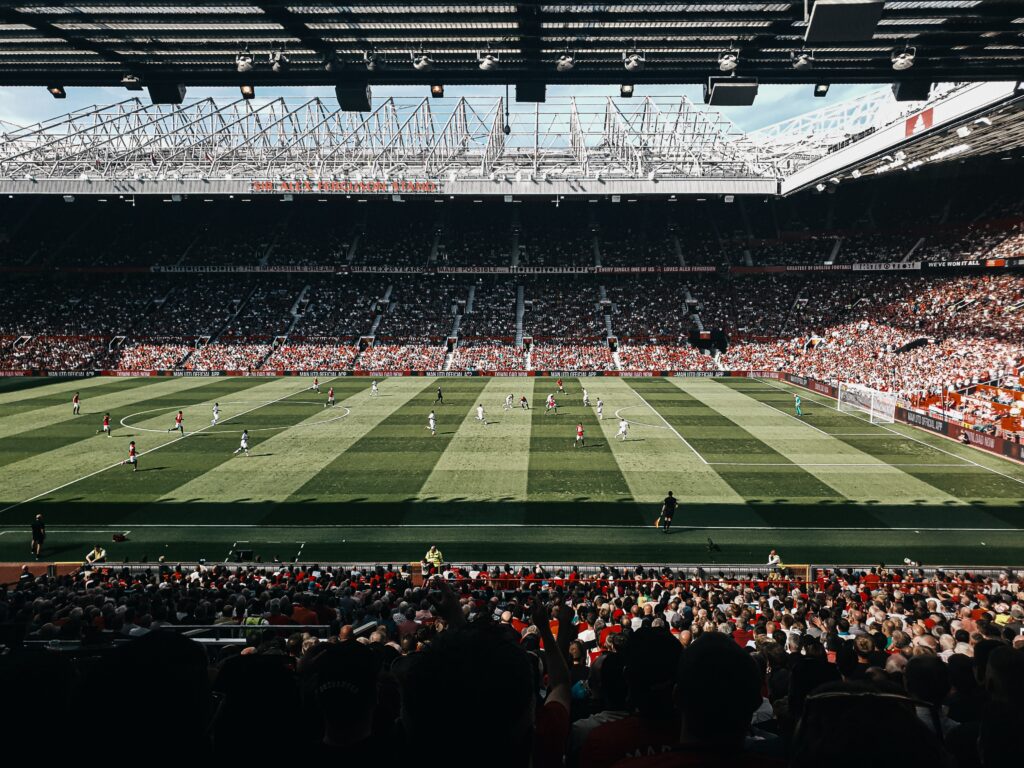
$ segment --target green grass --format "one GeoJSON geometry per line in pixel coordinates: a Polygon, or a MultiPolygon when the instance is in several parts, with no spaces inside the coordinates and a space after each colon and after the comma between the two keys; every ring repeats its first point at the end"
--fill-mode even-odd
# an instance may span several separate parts
{"type": "Polygon", "coordinates": [[[773,546],[790,562],[900,562],[906,556],[928,564],[1024,564],[1024,467],[905,426],[876,426],[855,415],[839,413],[828,400],[802,391],[805,417],[793,417],[792,388],[775,382],[741,379],[570,379],[556,415],[543,412],[543,397],[555,387],[551,379],[441,379],[445,394],[435,438],[425,429],[438,381],[424,378],[387,379],[373,399],[366,378],[333,380],[338,404],[333,410],[300,379],[218,378],[96,379],[81,381],[0,380],[0,561],[18,561],[27,555],[29,522],[41,512],[49,528],[48,559],[77,561],[96,540],[106,544],[114,559],[224,560],[233,548],[252,549],[265,560],[413,561],[433,542],[451,559],[474,561],[761,562],[773,546]],[[670,536],[651,527],[669,488],[683,501],[670,536]],[[605,420],[580,404],[581,385],[605,401],[605,420]],[[502,403],[508,392],[528,394],[533,409],[503,412],[502,403]],[[137,474],[120,465],[133,438],[143,453],[137,474]],[[252,457],[234,456],[242,428],[250,429],[252,457]],[[179,407],[185,411],[186,438],[166,431],[179,407]],[[618,413],[632,421],[629,441],[615,440],[618,413]],[[105,410],[114,418],[114,438],[96,434],[105,410]],[[587,447],[572,447],[577,422],[586,429],[587,447]],[[213,402],[221,403],[222,424],[208,426],[213,402]],[[73,418],[69,401],[81,391],[83,415],[73,418]],[[478,402],[488,408],[488,427],[474,419],[478,402]],[[128,542],[110,545],[111,533],[128,531],[128,542]],[[721,546],[721,552],[706,551],[708,536],[721,546]]]}

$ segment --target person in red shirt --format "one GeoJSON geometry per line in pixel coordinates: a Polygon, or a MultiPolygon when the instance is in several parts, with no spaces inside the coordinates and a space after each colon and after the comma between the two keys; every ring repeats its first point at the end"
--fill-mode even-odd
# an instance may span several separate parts
{"type": "Polygon", "coordinates": [[[327,400],[325,407],[334,407],[335,403],[335,398],[333,386],[329,388],[327,400]]]}
{"type": "Polygon", "coordinates": [[[578,423],[576,429],[576,438],[574,444],[574,448],[581,446],[581,445],[585,447],[584,433],[584,429],[582,423],[578,423]]]}
{"type": "Polygon", "coordinates": [[[110,421],[110,417],[109,413],[106,413],[103,418],[101,430],[97,430],[97,433],[103,432],[109,437],[111,437],[110,421]]]}
{"type": "Polygon", "coordinates": [[[78,392],[75,392],[73,399],[73,415],[80,415],[80,397],[78,392]]]}

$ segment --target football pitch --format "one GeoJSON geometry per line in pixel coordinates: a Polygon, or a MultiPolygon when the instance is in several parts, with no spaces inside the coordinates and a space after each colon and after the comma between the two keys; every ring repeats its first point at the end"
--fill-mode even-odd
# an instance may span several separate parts
{"type": "Polygon", "coordinates": [[[602,378],[566,380],[556,416],[542,407],[556,381],[546,378],[392,378],[379,380],[379,396],[371,397],[368,377],[324,379],[318,395],[304,378],[96,378],[82,380],[0,379],[0,561],[21,561],[29,556],[29,524],[41,512],[49,530],[45,560],[80,561],[95,542],[104,544],[112,560],[224,561],[236,549],[249,549],[265,561],[411,562],[435,543],[449,560],[475,562],[760,563],[774,547],[788,563],[901,563],[905,557],[928,564],[1024,564],[1024,467],[903,425],[873,425],[857,415],[839,413],[831,400],[802,391],[804,417],[794,416],[792,387],[768,379],[602,378]],[[668,489],[682,501],[670,535],[652,527],[668,489]],[[502,410],[508,393],[529,398],[531,410],[502,410]],[[122,465],[131,439],[139,445],[139,472],[122,465]],[[251,456],[235,455],[242,429],[249,430],[251,456]],[[184,411],[185,436],[168,431],[179,408],[184,411]],[[619,416],[631,422],[628,440],[615,439],[619,416]],[[110,412],[114,436],[98,434],[104,412],[110,412]],[[586,447],[574,448],[576,424],[586,429],[586,447]],[[82,415],[72,416],[71,397],[81,392],[82,415]],[[435,407],[438,434],[431,437],[426,418],[435,407]],[[325,408],[327,387],[334,386],[337,406],[325,408]],[[476,420],[477,404],[486,406],[488,426],[476,420]],[[213,403],[220,404],[221,422],[210,426],[213,403]],[[592,407],[582,407],[581,391],[588,388],[592,407]],[[114,533],[126,533],[125,543],[110,543],[114,533]],[[592,405],[604,400],[603,421],[592,405]],[[438,384],[445,403],[433,405],[438,384]]]}

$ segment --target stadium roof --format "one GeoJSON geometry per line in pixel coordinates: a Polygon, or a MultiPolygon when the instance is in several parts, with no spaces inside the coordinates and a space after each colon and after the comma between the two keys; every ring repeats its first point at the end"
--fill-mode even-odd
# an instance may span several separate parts
{"type": "Polygon", "coordinates": [[[199,100],[181,106],[159,105],[135,97],[112,105],[86,108],[32,126],[11,128],[0,137],[0,192],[10,194],[120,194],[201,195],[264,193],[424,193],[437,195],[578,196],[709,194],[787,194],[808,187],[985,154],[1006,154],[1024,146],[1024,93],[1006,83],[941,84],[927,102],[901,103],[885,88],[746,135],[719,112],[681,96],[636,98],[555,98],[544,104],[509,104],[500,96],[440,100],[393,97],[376,102],[368,114],[342,111],[333,99],[199,100]]]}
{"type": "Polygon", "coordinates": [[[1018,0],[857,0],[862,5],[874,5],[882,16],[857,41],[805,42],[805,10],[838,0],[759,2],[728,0],[702,3],[650,2],[595,3],[475,0],[416,0],[412,2],[351,1],[346,3],[265,1],[208,3],[167,0],[148,2],[0,2],[0,84],[113,86],[126,76],[140,78],[142,84],[177,83],[188,85],[329,85],[348,80],[388,84],[598,83],[700,83],[719,72],[719,55],[732,49],[738,56],[737,74],[758,77],[762,83],[1017,80],[1024,74],[1024,8],[1018,0]],[[912,68],[894,72],[892,56],[909,48],[916,54],[912,68]],[[639,52],[645,65],[626,72],[623,54],[639,52]],[[794,68],[793,53],[810,52],[809,68],[794,68]],[[252,71],[239,72],[237,56],[251,53],[252,71]],[[414,68],[411,57],[418,52],[427,55],[426,68],[414,68]],[[496,66],[481,69],[479,57],[491,53],[496,66]],[[276,71],[271,62],[276,51],[286,54],[276,71]],[[365,66],[367,56],[379,58],[372,72],[365,66]]]}

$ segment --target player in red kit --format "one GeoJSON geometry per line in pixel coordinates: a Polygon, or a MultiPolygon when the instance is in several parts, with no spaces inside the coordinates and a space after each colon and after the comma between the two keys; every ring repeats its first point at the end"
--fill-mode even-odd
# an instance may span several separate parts
{"type": "Polygon", "coordinates": [[[101,432],[106,433],[107,437],[111,437],[110,420],[109,412],[104,416],[101,429],[97,431],[97,433],[101,432]]]}
{"type": "Polygon", "coordinates": [[[317,376],[314,380],[311,390],[318,393],[320,392],[320,389],[319,380],[317,376]]]}
{"type": "Polygon", "coordinates": [[[335,403],[335,398],[333,386],[329,388],[327,400],[325,407],[334,407],[335,403]]]}
{"type": "Polygon", "coordinates": [[[557,389],[559,393],[564,393],[564,390],[563,381],[560,377],[557,381],[557,389]]]}
{"type": "Polygon", "coordinates": [[[171,428],[167,430],[168,432],[179,431],[183,437],[185,434],[183,427],[183,412],[179,410],[175,418],[175,425],[171,428]]]}
{"type": "Polygon", "coordinates": [[[78,392],[75,392],[73,399],[73,415],[80,415],[80,397],[78,392]]]}
{"type": "Polygon", "coordinates": [[[128,454],[128,458],[122,462],[122,465],[129,464],[133,466],[133,472],[138,472],[138,456],[135,441],[131,441],[129,447],[128,454]]]}
{"type": "Polygon", "coordinates": [[[576,429],[576,438],[574,444],[574,448],[583,445],[585,448],[584,433],[584,428],[582,423],[578,423],[576,429]]]}

